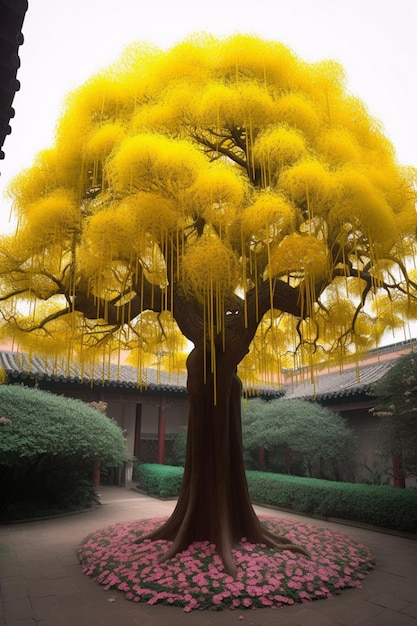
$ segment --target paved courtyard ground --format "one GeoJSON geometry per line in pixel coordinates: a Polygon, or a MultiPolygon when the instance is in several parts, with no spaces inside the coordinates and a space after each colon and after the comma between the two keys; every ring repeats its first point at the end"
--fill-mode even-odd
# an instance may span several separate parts
{"type": "Polygon", "coordinates": [[[196,611],[187,614],[177,607],[133,603],[114,592],[105,590],[82,573],[76,554],[77,547],[83,538],[94,530],[128,520],[169,515],[175,505],[174,501],[163,502],[121,487],[100,487],[102,507],[80,514],[27,523],[0,525],[0,589],[1,593],[0,626],[229,626],[233,625],[254,626],[417,626],[417,540],[331,522],[326,522],[261,507],[255,507],[257,513],[310,522],[346,533],[370,547],[377,559],[377,567],[366,578],[361,589],[344,590],[338,597],[273,610],[268,608],[243,611],[196,611]]]}

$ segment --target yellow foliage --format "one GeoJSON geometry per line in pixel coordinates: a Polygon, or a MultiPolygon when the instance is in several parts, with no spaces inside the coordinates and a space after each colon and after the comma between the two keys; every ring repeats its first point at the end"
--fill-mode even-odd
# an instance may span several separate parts
{"type": "MultiPolygon", "coordinates": [[[[145,104],[137,107],[131,121],[130,128],[133,134],[139,134],[147,131],[151,128],[158,132],[174,132],[178,126],[181,113],[181,107],[184,106],[184,98],[180,97],[178,102],[172,101],[169,104],[166,100],[163,102],[154,102],[145,104]]],[[[178,91],[174,92],[178,95],[178,91]]]]}
{"type": "Polygon", "coordinates": [[[237,117],[238,125],[251,129],[256,129],[264,126],[273,121],[274,117],[274,103],[267,90],[262,88],[258,85],[253,83],[241,83],[235,88],[239,96],[240,113],[237,117]]]}
{"type": "Polygon", "coordinates": [[[285,170],[280,176],[279,183],[283,190],[285,190],[294,202],[306,209],[310,219],[313,215],[326,216],[330,208],[333,204],[337,189],[338,181],[330,170],[321,162],[312,158],[306,158],[285,170]]]}
{"type": "Polygon", "coordinates": [[[328,275],[329,271],[329,265],[327,247],[323,241],[311,235],[301,235],[296,232],[286,236],[278,246],[274,246],[271,251],[271,259],[268,273],[271,277],[287,273],[301,272],[306,276],[317,278],[328,275]]]}
{"type": "Polygon", "coordinates": [[[281,310],[264,314],[258,335],[244,369],[248,373],[255,366],[270,373],[293,362],[314,364],[328,350],[343,353],[353,341],[352,317],[363,336],[354,345],[361,350],[380,337],[383,328],[378,316],[392,327],[409,314],[416,316],[416,285],[399,271],[396,259],[407,262],[416,254],[416,171],[398,166],[393,147],[361,101],[347,93],[343,69],[336,62],[305,63],[283,44],[247,35],[234,35],[222,40],[202,33],[163,51],[142,43],[132,44],[118,61],[68,96],[52,147],[38,154],[32,167],[21,173],[9,187],[19,222],[18,234],[0,246],[1,301],[14,333],[26,339],[34,323],[33,346],[56,353],[66,344],[69,352],[91,347],[92,361],[101,360],[104,373],[110,354],[136,346],[134,358],[141,367],[145,361],[141,351],[158,360],[158,368],[167,359],[154,348],[160,341],[170,353],[183,349],[170,335],[166,309],[185,296],[198,301],[193,311],[201,312],[202,343],[214,353],[214,341],[227,346],[225,334],[233,324],[228,305],[239,303],[244,321],[249,324],[248,309],[264,289],[271,307],[277,278],[295,290],[292,311],[300,306],[302,322],[281,310]],[[117,301],[120,326],[66,314],[59,318],[60,307],[75,302],[77,289],[83,302],[93,295],[88,312],[102,304],[117,301]],[[401,280],[402,294],[389,293],[398,319],[379,295],[382,280],[401,280]],[[376,310],[357,311],[367,288],[375,297],[376,310]],[[30,314],[20,316],[16,302],[21,293],[30,314]],[[302,343],[302,337],[316,346],[314,356],[302,343]],[[162,313],[143,314],[145,305],[161,309],[162,313]],[[45,329],[40,321],[52,313],[45,329]],[[294,345],[300,356],[293,357],[294,345]]]}
{"type": "Polygon", "coordinates": [[[275,118],[301,131],[310,139],[316,135],[319,129],[320,122],[320,118],[311,101],[301,94],[295,93],[284,93],[276,102],[274,108],[275,118]]]}
{"type": "Polygon", "coordinates": [[[232,295],[239,280],[237,257],[231,248],[215,236],[209,234],[200,238],[198,242],[188,248],[183,258],[183,276],[182,285],[185,293],[191,296],[200,302],[205,302],[210,298],[216,296],[223,299],[228,295],[232,295]]]}
{"type": "Polygon", "coordinates": [[[177,228],[177,224],[179,217],[177,204],[159,194],[140,192],[124,199],[120,206],[118,218],[124,221],[128,229],[131,233],[127,241],[132,241],[133,250],[135,247],[135,239],[143,240],[143,236],[148,233],[155,240],[163,242],[169,232],[177,228]]]}
{"type": "Polygon", "coordinates": [[[10,332],[9,337],[13,339],[20,348],[36,355],[54,358],[64,355],[70,355],[73,347],[81,348],[83,322],[82,315],[78,313],[69,313],[52,320],[42,328],[37,326],[38,322],[45,320],[48,316],[52,316],[65,307],[58,295],[45,302],[32,301],[29,313],[20,312],[16,316],[13,323],[9,328],[10,332]]]}
{"type": "Polygon", "coordinates": [[[264,173],[265,188],[276,183],[282,169],[291,165],[299,160],[306,153],[306,147],[304,139],[302,135],[299,131],[280,124],[268,127],[257,137],[253,152],[254,157],[261,167],[264,173]]]}
{"type": "Polygon", "coordinates": [[[196,214],[202,215],[207,222],[223,230],[229,227],[239,211],[244,200],[245,188],[242,176],[236,171],[222,163],[215,162],[212,166],[201,170],[198,175],[194,184],[190,190],[190,195],[187,199],[187,206],[192,207],[196,214]]]}
{"type": "MultiPolygon", "coordinates": [[[[416,168],[398,167],[394,161],[382,167],[377,164],[372,163],[366,167],[366,174],[369,180],[384,196],[387,202],[395,213],[400,214],[415,213],[417,194],[417,172],[416,168]]],[[[402,219],[398,220],[401,229],[402,223],[402,219]]]]}
{"type": "Polygon", "coordinates": [[[197,117],[197,121],[201,124],[221,128],[246,124],[243,118],[241,109],[242,101],[240,94],[234,86],[221,83],[209,84],[202,94],[197,117]]]}
{"type": "Polygon", "coordinates": [[[391,246],[396,234],[396,225],[393,212],[384,197],[361,171],[345,167],[338,175],[338,180],[340,187],[340,194],[329,217],[330,222],[341,224],[346,223],[352,223],[355,227],[359,226],[364,235],[371,241],[382,245],[385,250],[391,246]]]}
{"type": "MultiPolygon", "coordinates": [[[[112,272],[111,267],[115,268],[115,262],[121,262],[134,267],[139,263],[143,265],[149,281],[155,284],[166,285],[166,266],[159,249],[155,244],[157,239],[164,241],[164,235],[169,224],[169,212],[172,212],[168,202],[151,194],[138,194],[128,198],[124,203],[112,207],[106,211],[102,211],[94,215],[89,221],[85,229],[81,246],[78,253],[78,263],[80,270],[85,277],[94,276],[99,285],[100,292],[105,282],[106,270],[111,277],[112,272]],[[154,211],[156,217],[160,216],[160,222],[151,223],[151,211],[154,211]],[[163,223],[166,216],[167,222],[163,223]]],[[[111,282],[109,277],[106,281],[111,282]]]]}
{"type": "Polygon", "coordinates": [[[219,49],[218,56],[216,60],[215,75],[220,77],[224,76],[232,83],[237,83],[241,80],[252,79],[256,80],[261,84],[272,85],[276,88],[286,90],[291,83],[296,72],[297,60],[293,52],[286,46],[278,42],[264,41],[254,36],[241,34],[237,34],[224,40],[219,49]]]}
{"type": "Polygon", "coordinates": [[[131,351],[128,362],[132,364],[136,364],[141,361],[145,362],[151,366],[160,366],[162,361],[166,359],[170,360],[172,364],[175,360],[177,370],[184,366],[184,360],[180,356],[177,360],[175,354],[181,354],[186,348],[186,342],[177,325],[172,315],[168,310],[161,313],[156,313],[153,311],[144,311],[131,326],[132,332],[128,342],[128,346],[131,351]]]}
{"type": "Polygon", "coordinates": [[[354,136],[346,128],[332,128],[320,134],[316,141],[317,149],[321,152],[327,161],[332,165],[338,166],[347,163],[360,163],[362,156],[362,152],[360,146],[354,136]]]}
{"type": "Polygon", "coordinates": [[[176,198],[193,184],[200,168],[204,163],[203,155],[188,141],[176,140],[157,134],[148,133],[127,138],[122,144],[109,163],[109,174],[115,190],[120,193],[129,194],[142,191],[151,192],[157,191],[166,196],[176,198]]]}
{"type": "MultiPolygon", "coordinates": [[[[346,77],[344,69],[341,64],[333,60],[324,60],[315,63],[309,64],[306,70],[308,73],[310,89],[317,97],[317,91],[323,95],[330,94],[334,97],[343,97],[343,93],[346,86],[346,77]]],[[[308,86],[304,85],[306,91],[309,91],[308,86]]]]}
{"type": "Polygon", "coordinates": [[[87,159],[98,160],[104,160],[121,141],[125,134],[124,128],[120,124],[106,123],[94,130],[85,145],[84,151],[87,159]]]}
{"type": "MultiPolygon", "coordinates": [[[[137,82],[129,80],[129,76],[125,74],[123,87],[121,91],[119,77],[110,71],[108,74],[102,73],[95,75],[83,85],[69,94],[65,103],[65,114],[61,119],[57,129],[57,139],[63,138],[76,137],[76,131],[80,132],[80,127],[76,125],[81,123],[83,131],[89,126],[105,124],[111,120],[118,120],[124,117],[127,110],[130,115],[138,95],[137,82]]],[[[86,137],[79,137],[77,143],[84,143],[86,137]]]]}
{"type": "Polygon", "coordinates": [[[65,242],[80,226],[80,219],[81,217],[79,208],[75,201],[74,194],[68,189],[63,188],[52,191],[48,196],[39,199],[26,207],[26,218],[28,225],[29,235],[33,241],[42,243],[45,247],[55,243],[65,244],[65,242]]]}
{"type": "Polygon", "coordinates": [[[256,198],[255,202],[247,207],[243,212],[241,225],[243,237],[255,244],[270,242],[277,242],[294,230],[296,221],[295,207],[282,195],[269,192],[263,192],[256,198]]]}
{"type": "Polygon", "coordinates": [[[136,233],[132,232],[126,219],[128,216],[128,212],[116,206],[104,211],[99,212],[92,217],[85,226],[83,237],[83,245],[80,251],[79,262],[83,268],[83,272],[87,275],[105,266],[115,259],[129,258],[132,253],[132,241],[135,241],[135,237],[136,233]]]}
{"type": "Polygon", "coordinates": [[[58,179],[59,165],[58,153],[56,149],[49,149],[41,152],[37,155],[34,165],[30,168],[24,170],[13,179],[10,184],[8,190],[9,194],[14,200],[16,209],[21,215],[25,215],[27,206],[37,201],[55,187],[65,182],[58,179]]]}
{"type": "MultiPolygon", "coordinates": [[[[207,34],[203,33],[188,38],[165,51],[161,51],[147,63],[143,63],[144,58],[141,47],[136,57],[136,64],[133,69],[139,66],[140,72],[144,72],[145,66],[147,89],[152,93],[157,93],[168,85],[175,84],[179,78],[184,79],[190,84],[200,84],[208,79],[219,44],[218,40],[207,34]]],[[[137,76],[137,71],[132,75],[137,76]]]]}

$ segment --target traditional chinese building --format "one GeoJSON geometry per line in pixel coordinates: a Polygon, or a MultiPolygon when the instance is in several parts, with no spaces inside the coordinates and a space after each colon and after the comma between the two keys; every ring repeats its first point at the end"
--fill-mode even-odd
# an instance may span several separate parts
{"type": "MultiPolygon", "coordinates": [[[[105,402],[107,406],[106,415],[116,420],[125,432],[129,454],[145,462],[170,463],[173,439],[187,425],[188,405],[185,375],[174,375],[152,368],[145,369],[138,380],[138,369],[131,366],[110,364],[98,367],[93,370],[83,369],[79,365],[28,355],[11,350],[1,350],[0,355],[0,366],[6,372],[10,384],[20,383],[88,402],[105,402]]],[[[417,340],[409,340],[372,351],[358,363],[347,363],[342,369],[328,366],[316,372],[297,370],[287,371],[280,388],[263,388],[257,393],[265,398],[299,398],[318,402],[341,414],[357,434],[360,444],[357,459],[352,459],[356,480],[371,480],[370,473],[378,461],[375,448],[379,421],[369,410],[373,405],[373,398],[369,394],[372,385],[385,374],[399,356],[417,345],[417,340]]]]}

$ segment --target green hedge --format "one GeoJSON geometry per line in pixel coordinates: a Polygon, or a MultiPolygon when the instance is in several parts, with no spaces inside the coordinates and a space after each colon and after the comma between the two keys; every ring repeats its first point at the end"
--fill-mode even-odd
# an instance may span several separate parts
{"type": "Polygon", "coordinates": [[[347,483],[267,473],[258,471],[247,471],[247,477],[249,492],[253,502],[290,509],[296,512],[325,517],[332,517],[372,524],[377,526],[412,532],[417,532],[417,489],[399,489],[388,486],[381,486],[353,483],[347,483]]]}
{"type": "Polygon", "coordinates": [[[138,481],[138,489],[144,491],[150,495],[162,498],[174,498],[178,496],[183,476],[184,469],[182,467],[154,464],[144,464],[137,467],[136,473],[138,481]]]}
{"type": "MultiPolygon", "coordinates": [[[[388,486],[379,486],[351,483],[346,483],[253,471],[246,472],[250,496],[254,503],[274,506],[313,516],[340,518],[408,532],[417,532],[417,489],[399,489],[388,486]]],[[[139,481],[138,488],[154,496],[165,498],[178,496],[184,468],[154,464],[145,464],[138,467],[139,481]]]]}

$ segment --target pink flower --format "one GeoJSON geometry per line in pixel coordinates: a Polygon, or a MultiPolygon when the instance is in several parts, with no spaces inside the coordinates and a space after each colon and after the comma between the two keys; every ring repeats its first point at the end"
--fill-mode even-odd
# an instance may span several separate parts
{"type": "Polygon", "coordinates": [[[313,556],[311,560],[286,550],[275,551],[243,541],[233,553],[238,570],[236,580],[226,574],[221,561],[213,545],[206,542],[195,542],[185,551],[166,562],[160,563],[160,558],[172,544],[167,541],[145,541],[139,545],[134,543],[137,537],[156,528],[164,521],[160,518],[124,523],[95,532],[83,541],[78,551],[82,572],[93,577],[107,589],[116,589],[129,600],[136,602],[175,604],[181,606],[185,612],[203,608],[253,608],[265,606],[275,607],[330,597],[346,587],[357,587],[373,566],[373,557],[367,548],[346,535],[309,524],[296,523],[264,516],[262,520],[272,532],[288,536],[294,542],[306,545],[313,556]]]}

